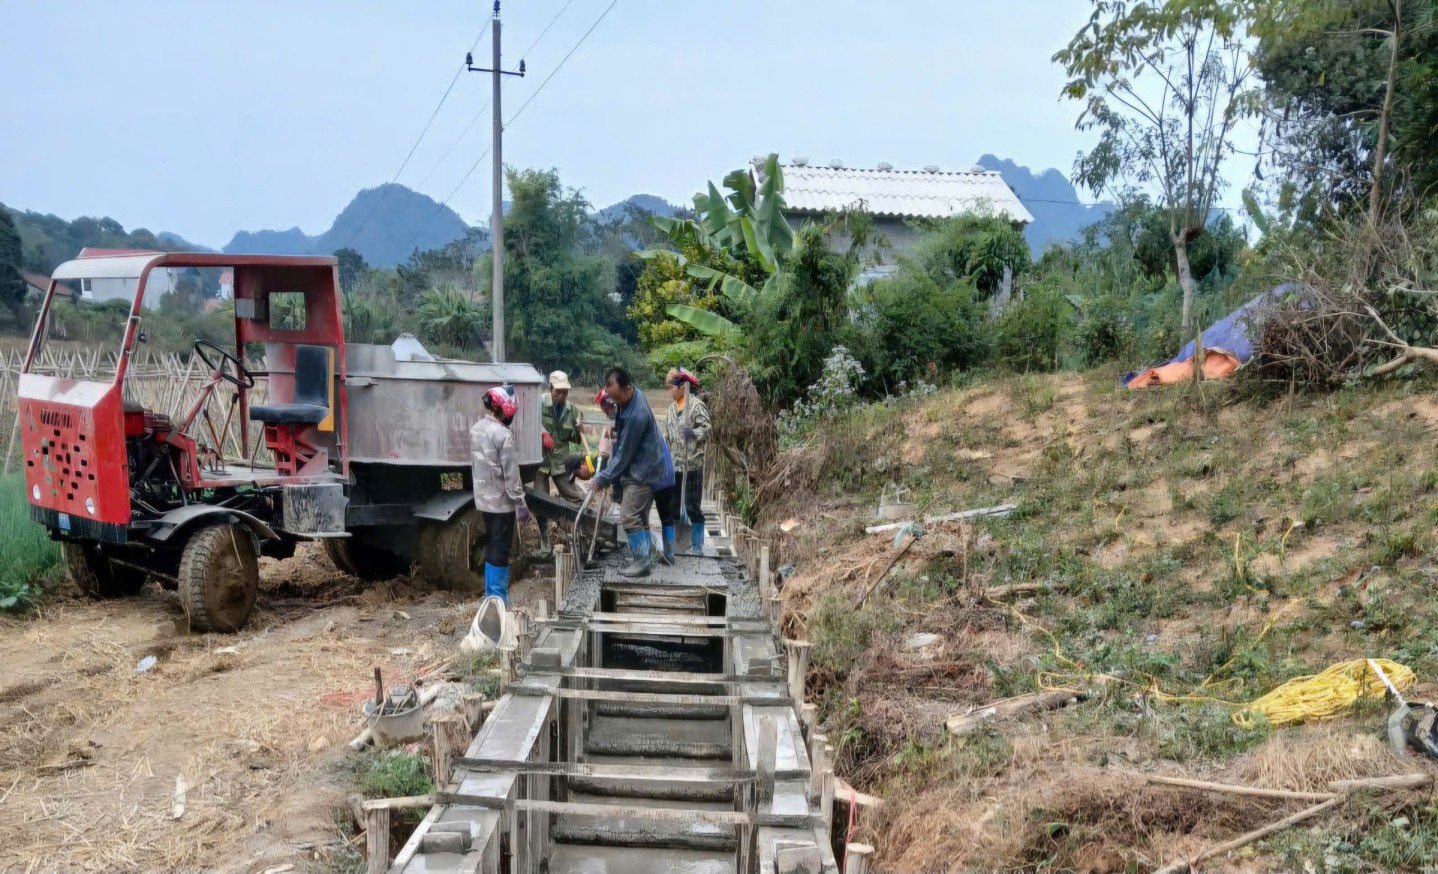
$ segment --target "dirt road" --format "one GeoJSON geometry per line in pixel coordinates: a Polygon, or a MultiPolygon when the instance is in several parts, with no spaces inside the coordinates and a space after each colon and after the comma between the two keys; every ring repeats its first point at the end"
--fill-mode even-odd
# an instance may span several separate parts
{"type": "MultiPolygon", "coordinates": [[[[366,586],[332,569],[319,550],[305,546],[292,560],[262,562],[259,605],[245,632],[235,635],[190,635],[177,597],[152,585],[135,599],[106,603],[83,602],[70,589],[51,601],[40,616],[0,624],[0,871],[257,870],[290,862],[299,870],[326,870],[326,860],[347,838],[335,816],[352,784],[347,743],[358,731],[358,704],[370,691],[374,664],[397,682],[454,653],[478,601],[403,580],[366,586]],[[177,801],[177,777],[185,783],[183,811],[177,801]],[[136,672],[146,656],[155,656],[154,668],[136,672]]],[[[518,602],[544,597],[550,580],[531,577],[513,588],[518,602]]]]}

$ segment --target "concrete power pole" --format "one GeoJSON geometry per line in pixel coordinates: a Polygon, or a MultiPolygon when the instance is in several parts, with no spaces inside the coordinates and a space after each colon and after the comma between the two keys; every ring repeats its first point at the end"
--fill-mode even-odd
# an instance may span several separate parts
{"type": "Polygon", "coordinates": [[[502,71],[501,66],[501,35],[500,0],[495,0],[493,8],[492,33],[492,68],[477,68],[473,66],[472,57],[467,55],[466,66],[470,72],[489,72],[492,76],[492,160],[493,186],[491,227],[493,271],[491,300],[493,337],[491,345],[492,360],[497,363],[505,362],[505,321],[503,275],[503,166],[502,149],[503,127],[501,107],[501,76],[506,75],[524,76],[525,64],[521,61],[517,72],[502,71]]]}

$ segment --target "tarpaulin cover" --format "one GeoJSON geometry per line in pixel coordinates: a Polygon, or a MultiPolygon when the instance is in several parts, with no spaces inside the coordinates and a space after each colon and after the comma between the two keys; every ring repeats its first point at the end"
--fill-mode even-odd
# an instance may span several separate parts
{"type": "MultiPolygon", "coordinates": [[[[1263,304],[1276,300],[1292,288],[1288,285],[1284,285],[1259,294],[1237,309],[1205,330],[1201,336],[1205,354],[1202,364],[1204,379],[1227,379],[1253,356],[1253,341],[1250,335],[1252,313],[1263,304]]],[[[1124,381],[1129,388],[1141,388],[1192,380],[1194,375],[1195,341],[1190,341],[1181,350],[1178,355],[1166,363],[1126,377],[1124,381]]]]}

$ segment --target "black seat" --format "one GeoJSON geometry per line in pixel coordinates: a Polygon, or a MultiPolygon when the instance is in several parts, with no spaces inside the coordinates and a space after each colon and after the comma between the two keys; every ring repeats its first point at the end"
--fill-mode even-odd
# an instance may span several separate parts
{"type": "Polygon", "coordinates": [[[331,393],[333,378],[333,352],[328,346],[300,345],[296,347],[294,381],[294,402],[251,406],[249,410],[250,419],[270,424],[295,424],[318,425],[330,415],[331,393]]]}
{"type": "Polygon", "coordinates": [[[255,405],[250,408],[250,419],[269,424],[302,424],[317,425],[329,415],[329,408],[308,404],[291,403],[287,404],[255,405]]]}

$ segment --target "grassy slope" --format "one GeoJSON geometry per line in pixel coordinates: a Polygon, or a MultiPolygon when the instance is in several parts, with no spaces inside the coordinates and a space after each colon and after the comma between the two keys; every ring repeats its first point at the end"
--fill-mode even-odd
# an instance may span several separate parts
{"type": "MultiPolygon", "coordinates": [[[[1250,701],[1284,680],[1351,658],[1384,655],[1438,678],[1438,607],[1432,600],[1437,513],[1432,433],[1438,426],[1438,404],[1424,391],[1389,388],[1268,402],[1242,400],[1226,385],[1131,393],[1096,374],[1003,380],[858,413],[825,429],[820,444],[794,457],[793,487],[770,521],[796,514],[805,523],[785,544],[785,558],[800,567],[785,592],[800,617],[791,633],[811,638],[825,721],[851,779],[894,800],[871,824],[885,870],[1037,868],[1145,869],[1297,810],[1280,802],[1245,803],[1143,786],[1139,771],[1208,772],[1206,776],[1293,789],[1322,789],[1329,778],[1411,771],[1382,748],[1385,705],[1365,706],[1350,718],[1318,727],[1240,729],[1219,702],[1164,700],[1208,685],[1197,698],[1250,701]],[[1018,501],[1013,517],[931,531],[898,568],[889,591],[863,612],[852,609],[859,588],[888,561],[888,539],[862,535],[863,515],[887,481],[907,484],[925,514],[1018,501]],[[1120,678],[1080,705],[959,740],[944,736],[942,718],[974,705],[1046,687],[1082,687],[1091,672],[1120,678]],[[1063,589],[1012,602],[1014,611],[977,596],[986,586],[1045,581],[1063,589]],[[909,652],[903,643],[916,630],[937,633],[941,643],[909,652]]],[[[1268,868],[1409,868],[1438,863],[1435,813],[1419,803],[1396,828],[1352,805],[1317,832],[1293,831],[1251,849],[1268,868]]],[[[1217,865],[1253,865],[1242,853],[1217,865]]]]}
{"type": "Polygon", "coordinates": [[[29,506],[24,493],[24,479],[22,474],[0,475],[0,599],[23,592],[28,592],[30,598],[38,594],[37,588],[40,577],[55,567],[59,560],[58,547],[48,539],[44,528],[31,520],[29,506]]]}

